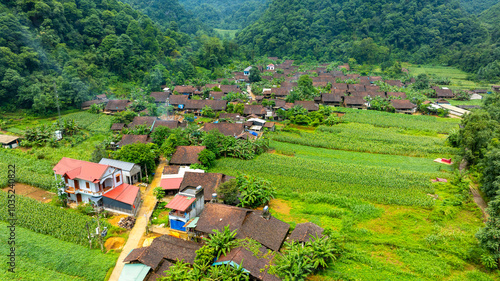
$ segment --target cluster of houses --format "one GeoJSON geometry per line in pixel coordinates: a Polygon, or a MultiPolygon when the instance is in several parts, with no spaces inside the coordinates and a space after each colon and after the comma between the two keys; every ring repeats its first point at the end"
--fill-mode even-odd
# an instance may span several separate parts
{"type": "Polygon", "coordinates": [[[250,238],[256,241],[261,245],[257,254],[246,247],[238,247],[223,255],[214,261],[213,266],[228,264],[234,266],[242,266],[249,275],[251,280],[281,280],[268,272],[271,261],[278,253],[284,241],[289,240],[294,240],[306,243],[313,236],[322,236],[323,229],[316,225],[311,223],[298,224],[291,233],[288,224],[270,215],[268,209],[260,210],[254,210],[227,205],[219,203],[217,197],[217,190],[220,185],[234,178],[220,173],[206,173],[202,170],[191,170],[188,165],[194,161],[196,153],[205,147],[183,147],[186,149],[178,149],[180,155],[172,157],[182,159],[174,162],[181,162],[185,164],[171,164],[164,168],[161,183],[162,188],[176,195],[165,207],[171,210],[169,214],[170,233],[154,239],[151,245],[135,249],[124,259],[125,265],[119,280],[156,280],[165,275],[164,271],[168,270],[176,261],[181,260],[190,264],[194,263],[196,252],[203,244],[195,242],[227,227],[232,231],[236,231],[236,239],[250,238]],[[178,237],[188,237],[183,239],[178,237]]]}

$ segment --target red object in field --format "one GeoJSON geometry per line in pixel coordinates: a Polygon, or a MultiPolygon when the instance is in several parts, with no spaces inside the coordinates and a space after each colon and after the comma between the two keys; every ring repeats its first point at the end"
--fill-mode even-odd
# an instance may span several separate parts
{"type": "Polygon", "coordinates": [[[449,159],[442,158],[442,162],[448,163],[451,164],[451,160],[453,160],[451,158],[449,159]]]}

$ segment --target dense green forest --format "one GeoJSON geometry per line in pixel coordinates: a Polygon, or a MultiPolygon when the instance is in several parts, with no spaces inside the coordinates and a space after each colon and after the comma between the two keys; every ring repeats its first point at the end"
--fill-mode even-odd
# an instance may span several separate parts
{"type": "Polygon", "coordinates": [[[213,0],[180,0],[180,2],[187,10],[192,12],[197,18],[210,27],[231,30],[241,29],[258,20],[268,6],[268,0],[237,0],[233,1],[213,0]]]}
{"type": "Polygon", "coordinates": [[[484,11],[479,15],[479,19],[483,22],[488,24],[491,25],[491,28],[495,28],[498,30],[500,27],[500,1],[499,3],[484,11]]]}
{"type": "Polygon", "coordinates": [[[79,107],[81,102],[87,100],[117,84],[134,82],[141,83],[145,86],[159,87],[162,83],[173,83],[182,84],[187,79],[198,76],[196,66],[212,68],[228,62],[236,48],[234,44],[209,37],[201,32],[195,37],[179,31],[179,24],[174,21],[169,24],[168,28],[161,28],[149,18],[127,5],[115,0],[64,0],[38,0],[36,1],[10,1],[0,5],[0,105],[5,111],[20,108],[32,109],[34,113],[48,113],[56,111],[58,102],[61,108],[79,107]]]}
{"type": "Polygon", "coordinates": [[[189,12],[176,0],[150,0],[146,1],[138,0],[122,0],[122,2],[129,4],[133,8],[143,13],[148,16],[154,21],[160,24],[161,26],[175,30],[178,29],[183,32],[190,34],[194,34],[201,29],[205,32],[209,32],[209,28],[202,24],[199,16],[189,12]]]}
{"type": "Polygon", "coordinates": [[[463,11],[458,2],[447,0],[402,1],[388,0],[351,0],[347,1],[333,0],[322,1],[274,0],[260,19],[237,34],[238,43],[257,55],[288,56],[296,59],[345,60],[354,58],[361,63],[380,63],[395,59],[400,59],[416,63],[434,63],[460,66],[465,71],[478,73],[478,79],[495,80],[500,74],[496,67],[500,60],[500,50],[497,46],[499,38],[484,26],[474,17],[463,11]]]}
{"type": "Polygon", "coordinates": [[[464,11],[474,14],[478,14],[488,9],[494,5],[498,3],[498,0],[460,0],[460,3],[464,11]]]}

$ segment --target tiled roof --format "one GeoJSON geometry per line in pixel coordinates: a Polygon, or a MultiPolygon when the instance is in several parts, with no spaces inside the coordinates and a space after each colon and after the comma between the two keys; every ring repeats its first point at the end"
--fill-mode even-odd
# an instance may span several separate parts
{"type": "Polygon", "coordinates": [[[243,132],[244,128],[243,124],[239,123],[228,123],[225,122],[221,123],[209,123],[205,124],[202,130],[208,132],[213,130],[217,130],[221,133],[226,136],[236,136],[240,134],[243,132]]]}
{"type": "Polygon", "coordinates": [[[151,92],[150,96],[154,98],[155,100],[155,102],[162,103],[166,102],[166,101],[170,95],[168,92],[151,92]]]}
{"type": "Polygon", "coordinates": [[[124,111],[129,103],[131,103],[127,100],[109,100],[105,108],[105,111],[124,111]]]}
{"type": "Polygon", "coordinates": [[[324,229],[313,223],[309,222],[305,223],[297,224],[295,228],[292,232],[289,237],[290,240],[293,240],[301,242],[307,242],[311,240],[311,235],[314,237],[319,236],[317,237],[322,237],[322,232],[323,234],[324,229]]]}
{"type": "Polygon", "coordinates": [[[174,91],[176,91],[181,94],[186,93],[192,93],[196,90],[195,87],[189,85],[187,86],[181,85],[183,86],[177,85],[179,86],[175,86],[174,91]]]}
{"type": "Polygon", "coordinates": [[[169,98],[169,104],[173,105],[186,104],[188,100],[188,96],[186,95],[171,95],[169,98]]]}
{"type": "Polygon", "coordinates": [[[139,192],[139,187],[135,186],[124,183],[112,189],[103,195],[105,197],[121,202],[125,203],[132,206],[139,192]]]}
{"type": "Polygon", "coordinates": [[[187,187],[192,186],[190,187],[202,186],[204,191],[204,197],[206,201],[210,200],[212,198],[212,194],[215,193],[220,184],[222,184],[223,174],[219,173],[203,173],[189,172],[185,172],[184,177],[180,185],[180,191],[187,187]]]}
{"type": "Polygon", "coordinates": [[[170,161],[170,164],[179,165],[189,165],[197,163],[200,163],[198,159],[198,155],[202,150],[206,148],[205,146],[178,146],[170,161]]]}
{"type": "Polygon", "coordinates": [[[317,104],[313,101],[295,101],[294,104],[294,106],[298,106],[299,105],[308,110],[309,111],[315,111],[319,110],[319,105],[317,104]]]}
{"type": "Polygon", "coordinates": [[[147,136],[149,135],[131,135],[125,134],[127,135],[123,135],[122,139],[118,142],[118,146],[123,147],[123,146],[135,143],[145,143],[143,144],[151,143],[151,139],[147,136]]]}
{"type": "Polygon", "coordinates": [[[111,127],[111,130],[122,130],[125,126],[125,124],[123,123],[113,123],[111,127]]]}
{"type": "Polygon", "coordinates": [[[416,105],[412,103],[408,100],[391,100],[391,104],[395,109],[399,110],[410,109],[410,110],[416,107],[416,105]]]}
{"type": "Polygon", "coordinates": [[[53,170],[56,174],[61,175],[67,175],[71,179],[81,179],[86,181],[95,182],[99,181],[106,171],[110,166],[91,162],[80,160],[63,157],[54,167],[53,170]]]}
{"type": "Polygon", "coordinates": [[[250,272],[248,273],[257,280],[268,281],[275,281],[282,280],[277,277],[269,273],[268,272],[270,264],[274,256],[273,254],[269,255],[267,254],[267,250],[263,247],[260,248],[258,254],[256,255],[251,251],[243,247],[238,247],[233,249],[228,253],[220,257],[216,262],[216,264],[226,264],[232,262],[237,264],[250,272]]]}
{"type": "Polygon", "coordinates": [[[258,115],[264,115],[268,112],[267,111],[262,105],[245,105],[244,108],[244,114],[247,115],[253,114],[258,115]]]}

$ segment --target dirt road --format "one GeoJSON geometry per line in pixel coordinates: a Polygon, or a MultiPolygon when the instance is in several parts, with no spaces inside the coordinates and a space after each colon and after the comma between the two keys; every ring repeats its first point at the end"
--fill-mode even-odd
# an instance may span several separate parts
{"type": "Polygon", "coordinates": [[[473,199],[475,203],[479,206],[483,214],[483,219],[485,223],[488,217],[489,217],[486,211],[487,205],[487,204],[481,196],[478,190],[472,187],[470,187],[470,190],[473,195],[473,199]]]}
{"type": "Polygon", "coordinates": [[[247,91],[249,95],[250,95],[252,100],[255,101],[256,99],[254,94],[252,93],[250,85],[248,86],[247,87],[247,91]]]}
{"type": "Polygon", "coordinates": [[[142,195],[143,202],[142,203],[140,209],[136,218],[136,222],[134,226],[129,235],[129,237],[117,261],[115,268],[114,268],[109,280],[112,281],[117,281],[119,278],[124,265],[123,261],[128,254],[134,249],[138,247],[142,247],[142,245],[138,245],[142,238],[145,233],[146,228],[149,217],[153,211],[157,201],[156,197],[153,194],[153,189],[159,185],[161,180],[161,176],[165,165],[166,164],[165,159],[162,159],[158,167],[155,172],[155,176],[151,184],[146,190],[144,195],[142,195]],[[148,219],[145,218],[145,214],[148,218],[148,219]]]}

